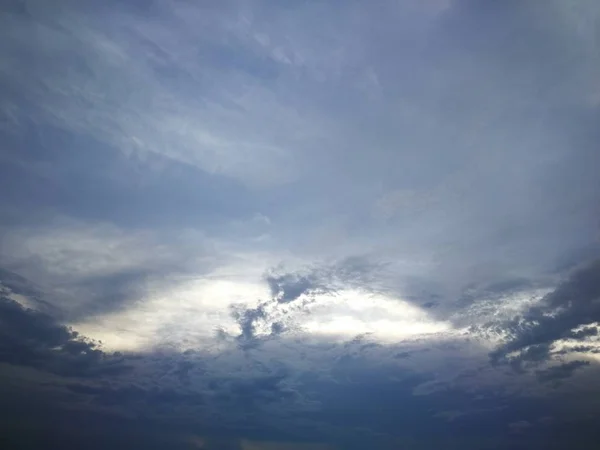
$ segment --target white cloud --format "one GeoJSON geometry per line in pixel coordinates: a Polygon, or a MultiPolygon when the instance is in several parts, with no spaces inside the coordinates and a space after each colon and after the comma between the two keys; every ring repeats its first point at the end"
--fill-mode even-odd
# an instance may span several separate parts
{"type": "Polygon", "coordinates": [[[342,337],[347,338],[365,333],[369,333],[375,341],[384,342],[399,342],[409,339],[419,339],[431,334],[441,334],[453,331],[451,325],[431,318],[422,310],[404,301],[358,290],[344,290],[333,295],[327,294],[315,297],[314,302],[307,307],[307,317],[302,320],[301,326],[310,333],[342,337]]]}

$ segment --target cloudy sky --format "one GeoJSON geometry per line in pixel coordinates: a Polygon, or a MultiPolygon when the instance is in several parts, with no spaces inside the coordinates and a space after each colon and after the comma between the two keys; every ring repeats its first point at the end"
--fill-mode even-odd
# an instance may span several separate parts
{"type": "Polygon", "coordinates": [[[155,449],[258,450],[597,448],[600,411],[600,6],[595,0],[300,0],[296,1],[110,0],[9,0],[0,5],[0,442],[5,449],[155,449]]]}

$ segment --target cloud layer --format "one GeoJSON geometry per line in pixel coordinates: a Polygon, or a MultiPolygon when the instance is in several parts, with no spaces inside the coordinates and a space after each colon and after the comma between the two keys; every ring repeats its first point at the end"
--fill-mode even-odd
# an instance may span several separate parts
{"type": "Polygon", "coordinates": [[[14,0],[0,6],[0,350],[3,405],[19,405],[6,423],[7,449],[40,446],[33,436],[74,446],[162,448],[310,449],[379,448],[514,448],[589,448],[596,432],[600,306],[599,223],[600,54],[598,50],[600,9],[593,0],[530,2],[457,0],[275,3],[258,0],[117,2],[14,0]]]}

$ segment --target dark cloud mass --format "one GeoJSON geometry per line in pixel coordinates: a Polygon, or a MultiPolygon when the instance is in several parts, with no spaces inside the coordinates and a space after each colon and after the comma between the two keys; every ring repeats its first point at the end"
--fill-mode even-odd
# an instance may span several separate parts
{"type": "Polygon", "coordinates": [[[413,0],[372,2],[132,0],[11,0],[0,2],[0,449],[174,449],[239,450],[596,449],[600,440],[600,176],[600,4],[595,0],[413,0]]]}
{"type": "Polygon", "coordinates": [[[550,346],[561,339],[570,339],[578,341],[583,341],[598,335],[598,329],[594,326],[587,326],[600,322],[600,261],[595,261],[589,265],[575,270],[573,274],[553,291],[545,296],[539,304],[527,311],[526,315],[515,318],[504,325],[515,337],[492,353],[492,358],[496,359],[511,352],[523,350],[519,358],[529,360],[539,360],[548,359],[550,352],[550,346]]]}
{"type": "Polygon", "coordinates": [[[569,377],[578,369],[585,366],[589,365],[591,363],[588,361],[572,361],[560,365],[536,372],[538,379],[543,382],[555,382],[569,377]]]}
{"type": "Polygon", "coordinates": [[[85,377],[112,374],[116,375],[128,369],[121,358],[109,356],[98,348],[98,344],[79,336],[77,332],[57,323],[49,316],[23,307],[11,299],[0,296],[0,361],[10,364],[28,366],[68,377],[85,376],[85,377]]]}

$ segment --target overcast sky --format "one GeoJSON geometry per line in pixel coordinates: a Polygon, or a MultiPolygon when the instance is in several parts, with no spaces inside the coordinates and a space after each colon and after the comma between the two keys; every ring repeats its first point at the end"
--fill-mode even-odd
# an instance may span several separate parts
{"type": "Polygon", "coordinates": [[[600,4],[594,0],[427,0],[169,1],[8,0],[0,5],[0,442],[4,448],[152,448],[274,450],[595,448],[599,435],[600,287],[600,4]]]}

